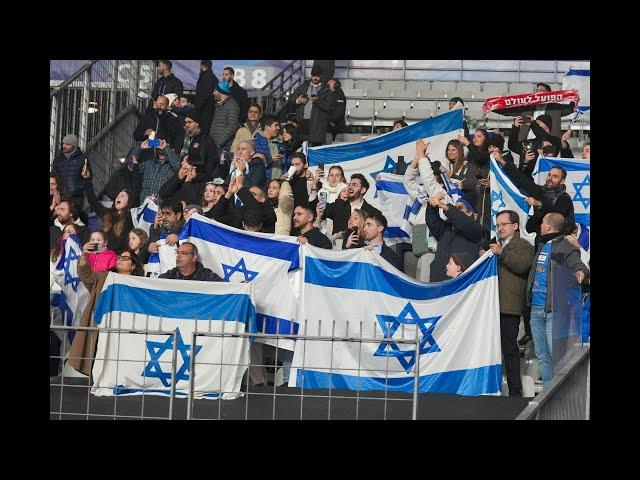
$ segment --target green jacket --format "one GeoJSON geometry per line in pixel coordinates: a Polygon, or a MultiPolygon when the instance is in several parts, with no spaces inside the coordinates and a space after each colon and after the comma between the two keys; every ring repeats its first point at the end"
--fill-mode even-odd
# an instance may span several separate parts
{"type": "Polygon", "coordinates": [[[528,274],[532,265],[534,250],[533,246],[528,242],[519,237],[519,231],[515,231],[511,240],[507,246],[503,248],[502,253],[498,256],[499,274],[499,290],[500,314],[520,315],[526,298],[528,274]]]}

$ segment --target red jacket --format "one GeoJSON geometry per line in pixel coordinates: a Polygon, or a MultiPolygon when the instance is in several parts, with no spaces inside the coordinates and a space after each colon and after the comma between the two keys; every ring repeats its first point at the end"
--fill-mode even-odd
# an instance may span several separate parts
{"type": "Polygon", "coordinates": [[[103,252],[97,253],[87,253],[87,257],[90,266],[92,270],[96,272],[107,271],[113,269],[116,265],[117,260],[117,256],[115,252],[106,248],[103,252]]]}

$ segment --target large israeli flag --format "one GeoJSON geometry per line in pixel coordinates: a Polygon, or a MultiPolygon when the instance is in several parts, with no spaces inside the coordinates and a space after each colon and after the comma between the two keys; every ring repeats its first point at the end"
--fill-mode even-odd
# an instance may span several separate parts
{"type": "Polygon", "coordinates": [[[520,220],[519,228],[521,238],[534,245],[536,233],[526,232],[526,224],[530,214],[533,215],[533,208],[526,201],[526,196],[522,194],[509,177],[504,171],[502,166],[492,156],[490,159],[490,169],[491,179],[490,183],[491,199],[491,231],[492,237],[498,238],[496,227],[496,218],[499,213],[504,210],[512,210],[516,212],[520,220]]]}
{"type": "MultiPolygon", "coordinates": [[[[225,280],[231,282],[250,282],[254,285],[257,311],[256,326],[258,332],[274,334],[297,334],[299,327],[296,321],[297,299],[293,287],[295,280],[294,270],[300,268],[299,245],[295,237],[244,231],[225,225],[198,214],[193,214],[185,226],[184,236],[198,247],[201,262],[225,280]]],[[[290,339],[263,338],[256,341],[292,350],[295,342],[290,339]]]]}
{"type": "Polygon", "coordinates": [[[409,219],[411,212],[411,208],[413,204],[403,182],[404,176],[387,173],[382,173],[380,181],[376,182],[375,187],[378,193],[379,209],[387,220],[389,226],[385,229],[384,236],[385,241],[388,245],[392,245],[403,242],[411,242],[411,235],[412,231],[409,219]],[[407,202],[411,202],[410,206],[407,202]]]}
{"type": "Polygon", "coordinates": [[[375,178],[378,173],[390,173],[396,166],[399,156],[404,156],[405,162],[409,163],[415,154],[415,142],[421,138],[430,143],[429,150],[433,156],[444,156],[447,143],[463,133],[463,110],[457,109],[438,116],[418,122],[410,126],[369,139],[362,142],[314,147],[308,148],[308,159],[310,167],[315,167],[320,163],[327,165],[338,164],[343,168],[347,181],[353,173],[362,173],[372,186],[365,196],[366,200],[375,207],[379,207],[374,186],[375,178]]]}
{"type": "Polygon", "coordinates": [[[562,89],[565,90],[577,89],[580,97],[580,104],[577,106],[575,114],[571,121],[578,119],[581,115],[588,119],[590,115],[590,69],[572,68],[564,75],[562,82],[562,89]]]}
{"type": "Polygon", "coordinates": [[[300,316],[302,336],[343,337],[349,340],[297,340],[289,385],[297,387],[397,391],[412,392],[416,381],[420,392],[434,392],[466,395],[499,394],[501,390],[501,358],[497,261],[491,252],[487,252],[459,277],[448,281],[432,284],[422,284],[396,270],[379,255],[365,249],[327,252],[304,244],[304,278],[300,316]]]}
{"type": "MultiPolygon", "coordinates": [[[[86,287],[80,280],[77,271],[78,262],[82,254],[82,244],[79,238],[75,234],[71,234],[65,241],[63,239],[62,252],[54,273],[54,277],[56,281],[62,288],[61,293],[56,296],[56,302],[55,306],[59,307],[61,311],[63,323],[68,326],[78,326],[81,317],[86,307],[89,297],[89,293],[86,287]]],[[[67,334],[67,341],[62,343],[66,345],[62,356],[67,356],[73,339],[75,335],[75,331],[70,330],[67,334]]]]}
{"type": "Polygon", "coordinates": [[[94,383],[90,392],[97,396],[130,395],[169,395],[174,387],[178,397],[185,397],[188,393],[192,359],[195,364],[194,397],[233,399],[241,395],[239,390],[249,359],[247,337],[198,336],[192,344],[192,332],[223,333],[243,333],[250,330],[255,319],[255,310],[251,285],[147,278],[119,274],[110,272],[106,280],[94,313],[95,324],[103,330],[99,334],[93,372],[94,383]],[[124,329],[128,332],[110,331],[105,329],[124,329]],[[175,350],[175,369],[171,366],[175,350]]]}
{"type": "Polygon", "coordinates": [[[150,229],[155,220],[155,217],[159,209],[157,205],[153,200],[146,198],[142,205],[131,209],[130,211],[134,228],[140,228],[146,232],[149,236],[150,229]]]}

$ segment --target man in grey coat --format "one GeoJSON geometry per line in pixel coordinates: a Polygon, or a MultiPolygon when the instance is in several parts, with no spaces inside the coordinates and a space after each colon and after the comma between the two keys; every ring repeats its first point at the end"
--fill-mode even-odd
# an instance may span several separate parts
{"type": "Polygon", "coordinates": [[[566,221],[561,214],[553,212],[545,215],[541,225],[541,240],[537,249],[527,283],[527,302],[531,307],[531,326],[535,350],[544,386],[547,387],[553,376],[553,370],[551,360],[552,348],[553,314],[552,307],[553,303],[552,276],[553,261],[566,267],[574,273],[578,283],[582,283],[589,275],[589,269],[580,261],[580,252],[564,236],[564,232],[566,221]]]}
{"type": "Polygon", "coordinates": [[[231,144],[238,129],[239,111],[239,107],[237,103],[231,96],[229,85],[225,80],[217,84],[214,89],[214,95],[216,102],[216,106],[213,121],[211,126],[210,135],[213,139],[218,150],[214,158],[219,158],[223,150],[230,151],[231,144]]]}

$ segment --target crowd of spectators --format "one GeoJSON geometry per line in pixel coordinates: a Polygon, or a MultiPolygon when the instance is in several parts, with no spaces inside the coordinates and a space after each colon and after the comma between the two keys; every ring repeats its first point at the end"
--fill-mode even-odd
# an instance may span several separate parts
{"type": "MultiPolygon", "coordinates": [[[[239,229],[295,236],[300,243],[327,249],[369,248],[402,271],[404,261],[382,240],[388,220],[363,197],[372,186],[363,173],[354,173],[347,179],[340,164],[331,165],[325,177],[325,168],[309,169],[302,147],[304,140],[311,146],[324,144],[328,133],[342,130],[344,122],[344,95],[337,80],[324,78],[318,66],[312,69],[311,78],[298,87],[288,100],[296,113],[285,123],[250,102],[246,91],[234,81],[234,68],[226,67],[221,81],[213,74],[210,61],[202,60],[194,99],[184,95],[182,82],[171,72],[171,61],[163,60],[158,63],[151,104],[132,134],[137,143],[103,191],[112,201],[108,208],[96,196],[90,159],[79,149],[77,135],[65,135],[50,174],[50,249],[52,270],[60,255],[62,241],[74,232],[84,244],[79,276],[91,293],[89,308],[93,307],[107,271],[145,276],[144,264],[165,245],[175,249],[176,266],[159,277],[220,282],[221,278],[200,263],[196,245],[179,241],[181,228],[194,212],[239,229]],[[150,232],[134,228],[130,211],[150,197],[160,208],[150,232]],[[99,218],[102,227],[89,229],[87,215],[89,209],[99,218]],[[83,212],[84,199],[89,207],[83,212]]],[[[553,134],[560,121],[545,113],[530,121],[520,116],[515,117],[507,146],[520,157],[518,166],[500,134],[479,129],[449,142],[437,160],[429,158],[428,145],[419,140],[413,161],[403,172],[410,192],[410,183],[421,176],[427,192],[437,190],[424,205],[425,220],[436,247],[428,281],[441,282],[462,274],[485,251],[490,249],[498,256],[502,345],[510,395],[522,395],[517,338],[521,315],[525,320],[526,336],[533,339],[545,386],[551,378],[551,315],[550,258],[572,269],[581,284],[588,278],[590,268],[582,263],[576,241],[572,202],[564,188],[566,172],[560,167],[552,168],[544,185],[536,185],[531,174],[538,155],[572,157],[567,144],[570,131],[560,137],[553,134]],[[527,192],[527,201],[535,210],[526,225],[521,225],[516,212],[502,211],[496,219],[498,238],[491,238],[490,155],[496,159],[518,187],[527,192]],[[461,188],[462,197],[449,203],[439,186],[442,171],[461,188]],[[524,228],[537,234],[534,247],[518,236],[524,228]],[[520,131],[526,123],[527,135],[520,131]]],[[[95,347],[92,335],[82,336],[82,351],[89,356],[95,347]]],[[[408,126],[403,120],[396,121],[393,130],[408,126]]],[[[583,148],[583,158],[590,158],[590,145],[583,148]]],[[[86,372],[86,364],[81,362],[73,367],[86,372]]],[[[452,98],[452,108],[463,100],[452,98]]]]}

